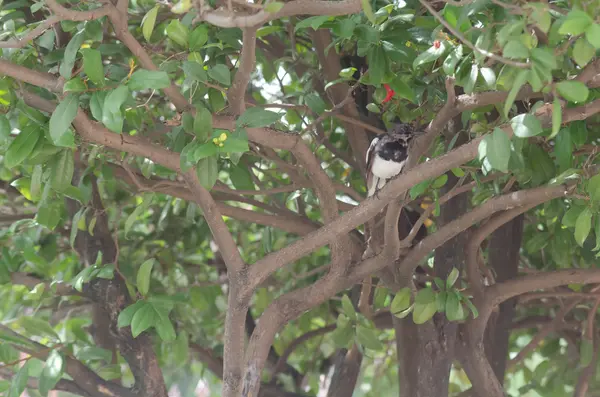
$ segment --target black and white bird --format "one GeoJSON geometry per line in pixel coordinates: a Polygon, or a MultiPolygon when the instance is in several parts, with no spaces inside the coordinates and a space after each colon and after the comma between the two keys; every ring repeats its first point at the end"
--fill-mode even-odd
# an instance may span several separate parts
{"type": "Polygon", "coordinates": [[[374,138],[371,143],[366,155],[367,181],[368,197],[372,196],[384,186],[388,180],[399,174],[403,169],[408,159],[408,151],[410,142],[414,134],[414,129],[412,125],[403,123],[396,123],[390,131],[374,138]]]}

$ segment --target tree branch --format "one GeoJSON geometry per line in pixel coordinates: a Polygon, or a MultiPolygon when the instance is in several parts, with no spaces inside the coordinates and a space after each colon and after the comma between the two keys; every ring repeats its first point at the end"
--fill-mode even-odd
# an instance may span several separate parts
{"type": "MultiPolygon", "coordinates": [[[[226,10],[218,10],[207,12],[201,15],[200,18],[211,24],[219,27],[228,28],[236,27],[241,28],[257,28],[272,20],[297,15],[323,15],[334,16],[347,15],[360,12],[362,8],[360,1],[356,0],[326,1],[318,0],[297,0],[286,3],[277,13],[272,13],[262,10],[254,14],[239,13],[232,15],[230,11],[226,10]]],[[[198,9],[203,9],[199,6],[198,9]]]]}
{"type": "Polygon", "coordinates": [[[25,34],[23,37],[4,41],[0,42],[0,48],[13,48],[17,49],[22,48],[45,32],[48,29],[57,23],[61,21],[61,18],[57,16],[52,16],[42,22],[32,30],[25,34]]]}
{"type": "Polygon", "coordinates": [[[227,93],[227,97],[231,112],[235,115],[239,115],[243,113],[245,109],[245,95],[251,76],[251,74],[255,67],[256,59],[256,28],[245,28],[243,31],[243,37],[242,50],[239,63],[239,67],[235,75],[233,83],[227,93]]]}

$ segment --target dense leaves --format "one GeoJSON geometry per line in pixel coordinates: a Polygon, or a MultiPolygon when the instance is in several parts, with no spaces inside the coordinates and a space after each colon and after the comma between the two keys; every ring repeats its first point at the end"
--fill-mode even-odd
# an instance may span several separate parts
{"type": "MultiPolygon", "coordinates": [[[[103,379],[130,386],[138,375],[121,350],[118,355],[97,345],[91,312],[80,310],[107,281],[122,283],[123,295],[109,297],[114,329],[138,343],[151,343],[168,389],[190,397],[199,382],[214,395],[222,393],[218,370],[223,356],[228,315],[247,302],[250,306],[241,340],[255,341],[249,333],[265,325],[260,315],[279,306],[271,304],[287,293],[311,286],[302,300],[284,301],[285,316],[302,306],[301,315],[276,331],[265,381],[284,391],[313,396],[325,393],[338,349],[358,349],[363,355],[354,396],[398,395],[398,357],[390,317],[403,326],[451,323],[469,327],[482,308],[463,260],[440,267],[433,248],[419,259],[415,280],[385,280],[385,271],[359,285],[365,296],[321,286],[362,263],[350,250],[332,257],[330,247],[313,243],[311,253],[291,262],[276,256],[278,269],[238,302],[228,295],[236,278],[264,265],[262,260],[297,242],[338,215],[352,213],[365,195],[363,161],[366,137],[400,119],[422,131],[439,115],[457,115],[448,131],[439,126],[425,160],[430,161],[479,138],[476,156],[409,187],[410,205],[428,212],[424,224],[431,237],[443,227],[444,193],[465,194],[470,216],[484,205],[496,210],[464,227],[474,234],[517,206],[495,207],[502,196],[565,184],[562,197],[544,201],[526,213],[519,257],[520,274],[547,274],[562,269],[596,269],[600,248],[600,177],[598,173],[598,76],[585,75],[598,70],[597,51],[600,47],[599,7],[593,2],[485,2],[357,1],[352,15],[287,14],[295,4],[277,1],[237,4],[246,13],[242,21],[208,1],[200,14],[195,2],[184,0],[170,4],[148,0],[131,2],[119,21],[98,11],[105,3],[61,1],[68,11],[93,11],[85,17],[67,17],[16,48],[4,48],[0,72],[0,298],[0,360],[5,364],[0,392],[17,397],[36,380],[39,392],[45,396],[63,380],[77,381],[67,360],[79,360],[103,379]],[[235,255],[224,252],[231,243],[244,265],[242,273],[227,271],[235,255]],[[207,193],[184,181],[195,176],[215,201],[197,205],[207,193]],[[34,357],[19,361],[19,353],[38,349],[34,357]],[[248,34],[257,36],[256,48],[247,44],[248,34]],[[338,268],[345,259],[353,264],[347,269],[338,268]],[[313,298],[318,304],[302,307],[313,298]]],[[[565,326],[507,369],[505,388],[509,395],[564,396],[578,387],[581,368],[594,363],[596,318],[586,297],[559,322],[565,326]]],[[[575,283],[546,289],[531,286],[552,297],[531,294],[515,303],[516,316],[506,355],[514,358],[534,337],[541,323],[528,328],[517,325],[553,317],[569,302],[566,295],[590,293],[590,286],[575,283]]],[[[14,1],[2,5],[3,40],[23,38],[56,12],[51,3],[14,1]]],[[[475,264],[485,288],[505,280],[490,263],[493,252],[488,239],[476,249],[475,264]]],[[[452,366],[449,396],[462,395],[472,385],[461,366],[452,366]]],[[[343,232],[358,247],[366,244],[364,222],[343,232]]],[[[590,391],[599,388],[598,376],[590,377],[590,391]]],[[[454,247],[460,259],[466,248],[454,247]]]]}

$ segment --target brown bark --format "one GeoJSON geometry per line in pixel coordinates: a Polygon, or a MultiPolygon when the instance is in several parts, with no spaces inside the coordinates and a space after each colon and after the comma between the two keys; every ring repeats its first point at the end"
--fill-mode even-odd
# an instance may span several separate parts
{"type": "MultiPolygon", "coordinates": [[[[117,347],[129,365],[135,379],[135,388],[139,396],[156,397],[167,397],[167,390],[159,364],[153,349],[151,338],[147,333],[143,333],[136,338],[133,337],[129,327],[117,328],[117,321],[119,313],[132,302],[124,280],[117,273],[112,280],[97,278],[84,285],[83,294],[94,302],[93,315],[93,334],[95,342],[100,346],[113,350],[117,347]]],[[[102,252],[103,264],[115,263],[117,258],[117,248],[108,224],[108,217],[104,209],[98,188],[94,177],[92,177],[92,200],[88,205],[97,219],[93,236],[86,231],[79,231],[75,240],[75,249],[87,267],[95,262],[99,252],[102,252]]],[[[72,216],[82,207],[76,202],[67,198],[67,208],[72,216]]],[[[73,184],[78,185],[79,175],[78,169],[73,179],[73,184]]]]}
{"type": "MultiPolygon", "coordinates": [[[[499,228],[492,234],[488,250],[488,256],[489,264],[495,273],[497,282],[502,282],[517,277],[518,267],[523,228],[524,216],[521,215],[499,228]]],[[[515,312],[516,297],[501,303],[498,312],[491,315],[487,326],[484,340],[486,355],[496,375],[502,384],[504,377],[508,352],[508,342],[515,312]]]]}

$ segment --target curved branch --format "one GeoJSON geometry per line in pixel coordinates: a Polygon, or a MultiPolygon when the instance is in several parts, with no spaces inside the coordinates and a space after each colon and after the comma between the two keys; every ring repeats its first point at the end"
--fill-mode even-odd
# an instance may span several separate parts
{"type": "Polygon", "coordinates": [[[216,26],[226,28],[238,27],[239,28],[257,28],[272,20],[297,15],[321,15],[336,16],[347,15],[360,12],[362,8],[359,0],[324,1],[320,0],[296,0],[286,3],[277,13],[272,13],[262,10],[255,14],[247,14],[237,13],[232,16],[230,11],[224,10],[211,11],[203,14],[200,18],[207,22],[216,26]]]}
{"type": "Polygon", "coordinates": [[[496,215],[483,225],[476,230],[470,238],[465,248],[466,252],[466,269],[470,287],[472,288],[476,300],[482,299],[484,292],[484,286],[482,278],[479,271],[477,259],[480,247],[484,240],[497,229],[509,222],[520,214],[524,213],[538,205],[538,203],[522,206],[508,210],[496,215]]]}
{"type": "Polygon", "coordinates": [[[31,41],[35,39],[44,33],[48,29],[57,23],[61,21],[61,18],[55,15],[48,18],[26,34],[23,37],[0,42],[0,48],[13,48],[17,49],[22,48],[26,45],[31,41]]]}
{"type": "Polygon", "coordinates": [[[245,109],[245,93],[251,77],[251,74],[255,67],[256,59],[256,28],[247,28],[243,30],[243,35],[242,52],[240,58],[239,67],[235,75],[234,81],[227,93],[227,97],[231,110],[234,115],[239,115],[243,113],[245,109]]]}
{"type": "Polygon", "coordinates": [[[535,290],[551,288],[571,284],[581,284],[600,283],[600,269],[568,269],[566,270],[561,270],[545,273],[539,273],[525,276],[492,285],[486,289],[486,296],[494,306],[513,297],[535,290]]]}

